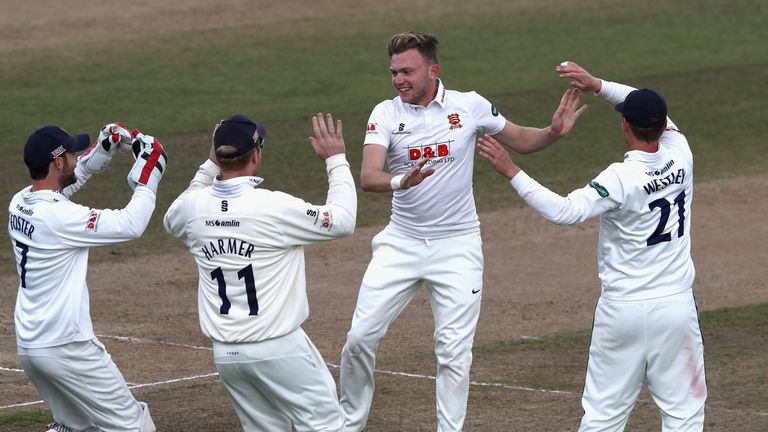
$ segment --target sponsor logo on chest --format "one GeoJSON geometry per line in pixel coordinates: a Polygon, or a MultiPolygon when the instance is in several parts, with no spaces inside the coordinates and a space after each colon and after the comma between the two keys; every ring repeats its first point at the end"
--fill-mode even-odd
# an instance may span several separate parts
{"type": "Polygon", "coordinates": [[[424,158],[445,157],[449,156],[451,145],[454,141],[452,139],[447,141],[428,144],[419,144],[409,145],[405,147],[410,161],[417,161],[424,158]]]}

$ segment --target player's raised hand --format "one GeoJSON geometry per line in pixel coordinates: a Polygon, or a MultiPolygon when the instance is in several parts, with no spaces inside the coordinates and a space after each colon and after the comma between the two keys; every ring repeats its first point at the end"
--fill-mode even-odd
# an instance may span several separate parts
{"type": "Polygon", "coordinates": [[[404,174],[400,182],[401,189],[407,189],[418,185],[425,179],[435,173],[435,168],[430,168],[423,170],[424,165],[428,162],[430,158],[424,158],[411,168],[408,172],[404,174]]]}
{"type": "Polygon", "coordinates": [[[83,168],[92,173],[99,173],[104,171],[115,153],[119,149],[126,151],[130,150],[131,146],[131,134],[120,122],[116,122],[105,125],[100,131],[97,141],[80,156],[78,162],[83,168]]]}
{"type": "Polygon", "coordinates": [[[219,128],[224,120],[222,119],[214,125],[211,137],[211,145],[209,153],[209,160],[213,162],[215,165],[219,166],[219,163],[217,155],[216,157],[215,146],[214,137],[218,128],[219,128]]]}
{"type": "Polygon", "coordinates": [[[565,61],[555,68],[558,73],[560,78],[566,78],[571,79],[570,85],[573,87],[585,92],[591,91],[596,93],[600,91],[602,84],[601,80],[593,76],[585,69],[579,65],[571,61],[565,61]]]}
{"type": "Polygon", "coordinates": [[[571,87],[566,90],[557,109],[553,115],[551,126],[551,130],[560,137],[564,136],[570,132],[579,116],[588,108],[586,104],[580,106],[584,95],[580,90],[571,87]]]}
{"type": "Polygon", "coordinates": [[[332,114],[317,113],[312,119],[312,123],[314,136],[308,138],[315,152],[321,159],[325,160],[334,155],[345,153],[345,145],[343,137],[342,124],[341,120],[337,120],[334,126],[332,114]]]}
{"type": "Polygon", "coordinates": [[[478,140],[477,145],[480,156],[489,161],[496,171],[508,179],[512,179],[520,170],[512,160],[508,153],[499,142],[489,135],[486,134],[478,140]]]}
{"type": "Polygon", "coordinates": [[[167,156],[162,145],[155,137],[141,133],[136,129],[131,132],[132,138],[132,149],[135,159],[134,165],[129,172],[127,179],[132,191],[139,185],[146,186],[156,193],[160,181],[167,168],[167,156]]]}

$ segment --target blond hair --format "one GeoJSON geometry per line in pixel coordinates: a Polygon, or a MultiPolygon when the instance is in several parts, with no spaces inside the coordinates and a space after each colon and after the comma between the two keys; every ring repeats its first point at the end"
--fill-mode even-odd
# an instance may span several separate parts
{"type": "Polygon", "coordinates": [[[395,54],[399,54],[406,51],[415,48],[426,59],[429,64],[439,64],[437,50],[438,40],[433,36],[429,34],[421,32],[408,32],[394,35],[390,40],[387,46],[388,53],[390,58],[395,54]]]}

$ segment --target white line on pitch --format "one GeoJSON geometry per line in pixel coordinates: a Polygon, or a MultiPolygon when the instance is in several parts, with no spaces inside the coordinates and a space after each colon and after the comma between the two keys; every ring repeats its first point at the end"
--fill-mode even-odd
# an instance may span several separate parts
{"type": "Polygon", "coordinates": [[[204,347],[192,345],[177,343],[161,341],[157,341],[148,339],[131,337],[108,335],[96,335],[97,337],[114,339],[120,341],[154,344],[164,345],[187,348],[201,350],[213,351],[211,347],[204,347]]]}
{"type": "Polygon", "coordinates": [[[11,368],[0,367],[0,371],[15,372],[19,372],[23,373],[24,372],[23,369],[19,369],[11,368]]]}
{"type": "Polygon", "coordinates": [[[198,379],[207,378],[220,375],[216,372],[212,373],[201,375],[186,377],[157,382],[152,383],[138,384],[129,385],[129,388],[133,389],[136,388],[141,388],[173,383],[194,380],[198,379]]]}
{"type": "Polygon", "coordinates": [[[39,404],[44,403],[44,401],[40,400],[37,401],[27,402],[8,405],[4,406],[0,406],[0,410],[5,409],[12,408],[21,407],[39,404]]]}
{"type": "MultiPolygon", "coordinates": [[[[580,395],[576,393],[565,391],[552,390],[531,388],[519,386],[515,386],[501,383],[487,383],[474,381],[470,381],[470,385],[485,387],[494,387],[533,392],[540,392],[557,394],[576,395],[580,395]]],[[[381,374],[425,379],[436,380],[435,376],[402,372],[389,371],[376,369],[374,371],[381,374]]],[[[326,361],[327,366],[337,369],[340,366],[326,361]]]]}
{"type": "MultiPolygon", "coordinates": [[[[155,386],[175,383],[179,382],[188,381],[207,378],[215,376],[219,376],[217,372],[212,373],[185,377],[162,381],[140,384],[132,384],[127,386],[131,389],[142,388],[155,386]]],[[[45,403],[41,400],[37,401],[26,402],[2,406],[0,406],[0,410],[4,409],[20,407],[33,405],[45,403]]]]}

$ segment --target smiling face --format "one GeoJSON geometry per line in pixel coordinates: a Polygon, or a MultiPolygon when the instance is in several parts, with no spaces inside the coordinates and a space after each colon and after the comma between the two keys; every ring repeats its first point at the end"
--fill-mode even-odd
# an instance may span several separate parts
{"type": "Polygon", "coordinates": [[[425,58],[414,48],[397,54],[393,54],[391,58],[391,64],[392,82],[402,101],[405,103],[427,106],[435,97],[437,92],[437,83],[436,81],[440,68],[439,64],[429,64],[425,58]]]}

